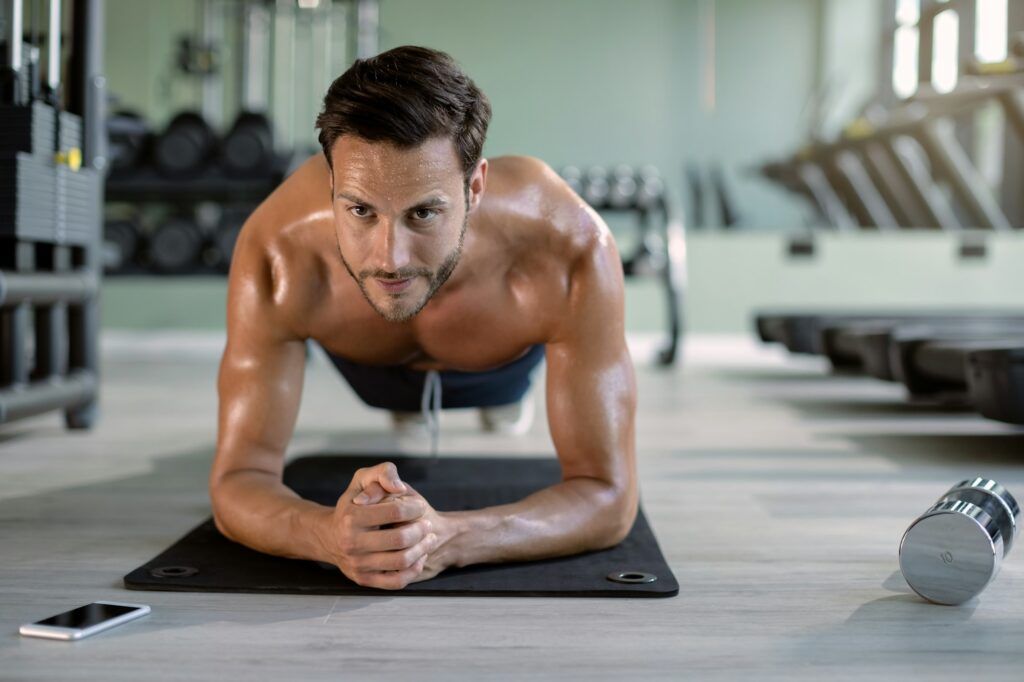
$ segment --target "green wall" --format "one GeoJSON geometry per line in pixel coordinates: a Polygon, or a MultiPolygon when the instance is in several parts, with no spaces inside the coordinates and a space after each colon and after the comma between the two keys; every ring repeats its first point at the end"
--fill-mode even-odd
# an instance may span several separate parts
{"type": "Polygon", "coordinates": [[[574,164],[656,163],[671,180],[675,193],[682,193],[682,165],[687,161],[724,163],[747,221],[752,225],[775,226],[802,223],[803,207],[748,173],[762,158],[791,151],[804,140],[803,110],[815,78],[819,0],[641,0],[633,3],[616,0],[521,0],[517,2],[450,0],[381,0],[382,49],[410,43],[443,49],[459,60],[492,100],[495,113],[486,153],[496,155],[512,153],[537,155],[555,166],[574,164]],[[714,109],[702,101],[702,60],[709,36],[707,12],[714,7],[714,109]]]}

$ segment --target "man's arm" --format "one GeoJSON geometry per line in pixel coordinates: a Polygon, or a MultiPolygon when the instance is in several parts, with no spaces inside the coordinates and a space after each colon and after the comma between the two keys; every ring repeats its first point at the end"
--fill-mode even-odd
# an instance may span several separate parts
{"type": "Polygon", "coordinates": [[[386,463],[357,472],[334,508],[305,501],[282,483],[284,453],[295,424],[302,390],[305,361],[304,341],[289,316],[301,315],[301,306],[288,298],[282,282],[275,285],[272,261],[247,231],[243,229],[230,275],[228,298],[228,339],[219,373],[218,388],[220,401],[217,451],[209,482],[216,526],[228,538],[262,552],[281,556],[331,562],[360,585],[398,589],[420,574],[427,553],[437,545],[429,523],[421,519],[427,506],[407,492],[392,464],[386,463]],[[362,490],[372,484],[396,495],[389,503],[364,507],[352,502],[362,490]]]}
{"type": "Polygon", "coordinates": [[[595,217],[598,233],[573,268],[568,286],[568,309],[560,333],[546,346],[548,415],[552,438],[562,466],[563,480],[516,503],[467,512],[441,513],[445,530],[440,534],[443,544],[427,562],[426,578],[450,566],[547,558],[614,546],[628,534],[636,515],[638,497],[635,467],[635,429],[636,389],[634,371],[624,338],[624,286],[620,259],[608,229],[595,217]]]}

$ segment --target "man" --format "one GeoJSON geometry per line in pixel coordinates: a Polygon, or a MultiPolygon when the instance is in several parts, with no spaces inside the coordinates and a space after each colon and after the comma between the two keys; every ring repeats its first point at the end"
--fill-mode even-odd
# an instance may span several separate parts
{"type": "Polygon", "coordinates": [[[622,269],[614,241],[603,221],[542,162],[524,157],[480,158],[491,110],[486,97],[445,53],[405,46],[356,63],[329,87],[317,124],[325,156],[308,160],[255,211],[239,237],[228,283],[228,339],[219,374],[219,438],[209,484],[217,527],[229,538],[268,554],[330,562],[359,585],[397,590],[454,566],[546,558],[608,547],[619,543],[631,528],[637,509],[634,432],[636,397],[634,372],[624,339],[622,269]],[[492,405],[519,400],[542,347],[546,362],[548,419],[564,480],[516,503],[466,512],[437,512],[386,463],[358,471],[333,508],[302,500],[281,482],[284,452],[294,427],[303,381],[306,340],[318,341],[364,400],[397,411],[415,409],[422,388],[432,395],[439,384],[444,406],[492,405]],[[420,377],[410,396],[408,375],[420,377]]]}

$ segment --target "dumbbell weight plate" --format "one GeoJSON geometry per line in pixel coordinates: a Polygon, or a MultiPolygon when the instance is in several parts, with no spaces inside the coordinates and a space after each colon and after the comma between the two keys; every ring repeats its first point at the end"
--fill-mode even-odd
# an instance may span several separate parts
{"type": "Polygon", "coordinates": [[[901,542],[899,559],[901,570],[911,588],[925,599],[940,604],[953,605],[962,603],[980,593],[996,575],[1003,553],[1003,546],[996,522],[981,509],[967,502],[945,501],[936,504],[908,529],[901,542]]]}
{"type": "Polygon", "coordinates": [[[113,220],[105,222],[103,240],[102,257],[104,270],[111,273],[125,270],[135,259],[139,244],[139,231],[133,222],[125,220],[113,220]]]}
{"type": "Polygon", "coordinates": [[[180,273],[193,267],[198,263],[202,248],[202,237],[198,227],[188,220],[177,218],[171,218],[156,229],[149,243],[149,252],[150,262],[156,270],[165,273],[180,273]]]}
{"type": "Polygon", "coordinates": [[[166,129],[155,141],[153,152],[154,161],[161,172],[172,177],[185,177],[202,170],[209,159],[216,142],[216,137],[211,128],[201,116],[193,112],[183,112],[174,117],[166,129]]]}
{"type": "Polygon", "coordinates": [[[900,567],[909,585],[922,597],[941,604],[959,604],[980,593],[995,576],[1018,531],[1017,518],[1021,512],[1016,501],[1001,485],[990,479],[975,478],[962,481],[951,488],[926,512],[913,523],[903,536],[900,545],[900,567]]]}

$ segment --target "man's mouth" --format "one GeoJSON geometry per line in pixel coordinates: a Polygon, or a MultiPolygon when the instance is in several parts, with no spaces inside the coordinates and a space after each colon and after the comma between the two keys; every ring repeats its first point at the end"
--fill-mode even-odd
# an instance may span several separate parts
{"type": "Polygon", "coordinates": [[[384,292],[389,293],[400,293],[409,287],[414,278],[394,279],[389,279],[376,277],[375,280],[384,292]]]}

